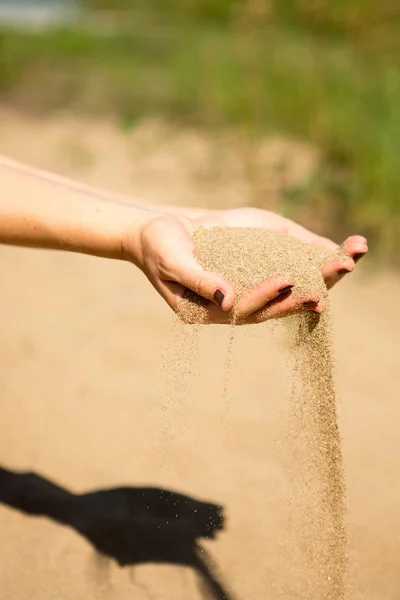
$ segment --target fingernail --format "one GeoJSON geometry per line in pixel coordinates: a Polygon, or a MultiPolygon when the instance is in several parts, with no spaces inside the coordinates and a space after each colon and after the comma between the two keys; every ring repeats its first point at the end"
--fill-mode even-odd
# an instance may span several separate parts
{"type": "Polygon", "coordinates": [[[343,268],[344,269],[340,269],[338,272],[339,275],[343,275],[346,274],[350,272],[350,270],[343,268]]]}
{"type": "Polygon", "coordinates": [[[278,295],[274,298],[267,302],[265,306],[270,307],[276,304],[276,303],[286,299],[287,298],[291,295],[293,286],[286,286],[286,287],[279,291],[278,295]]]}
{"type": "Polygon", "coordinates": [[[365,254],[366,253],[357,253],[359,254],[355,254],[353,257],[354,262],[358,262],[365,254]]]}
{"type": "Polygon", "coordinates": [[[318,302],[314,301],[307,301],[303,303],[303,306],[306,307],[313,307],[317,306],[318,302]]]}
{"type": "Polygon", "coordinates": [[[214,294],[214,299],[218,304],[220,306],[222,305],[224,298],[225,297],[223,292],[220,290],[218,288],[214,294]]]}
{"type": "Polygon", "coordinates": [[[284,287],[279,290],[279,295],[287,293],[292,291],[294,285],[291,284],[284,287]]]}

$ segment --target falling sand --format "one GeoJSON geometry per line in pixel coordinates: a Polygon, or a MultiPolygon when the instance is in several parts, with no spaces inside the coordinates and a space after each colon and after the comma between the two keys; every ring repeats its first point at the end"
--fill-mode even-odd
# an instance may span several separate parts
{"type": "MultiPolygon", "coordinates": [[[[288,471],[291,482],[290,512],[298,516],[289,523],[290,546],[285,552],[289,573],[293,562],[297,565],[296,580],[293,584],[293,598],[312,600],[342,600],[346,597],[347,575],[347,544],[345,488],[341,444],[337,418],[336,391],[331,329],[331,314],[328,295],[321,274],[321,266],[330,254],[282,233],[263,229],[237,228],[214,228],[209,230],[199,229],[194,236],[196,258],[206,271],[217,272],[233,285],[238,301],[243,293],[255,287],[265,278],[279,274],[289,276],[296,282],[292,293],[303,299],[309,298],[310,292],[318,292],[327,309],[320,315],[308,312],[299,312],[284,319],[288,335],[292,365],[292,379],[290,403],[291,418],[285,446],[288,471]]],[[[190,292],[181,302],[180,315],[184,323],[208,323],[208,303],[190,292]]],[[[229,353],[226,362],[225,389],[229,376],[230,357],[235,320],[235,308],[232,313],[229,353]]],[[[179,354],[187,356],[190,346],[186,341],[184,350],[177,340],[179,354]]],[[[268,316],[268,305],[260,313],[260,321],[268,316]]],[[[193,329],[194,338],[198,339],[199,329],[197,325],[193,329]]],[[[285,598],[291,596],[282,592],[285,598]]],[[[184,328],[193,328],[185,324],[184,328]]]]}

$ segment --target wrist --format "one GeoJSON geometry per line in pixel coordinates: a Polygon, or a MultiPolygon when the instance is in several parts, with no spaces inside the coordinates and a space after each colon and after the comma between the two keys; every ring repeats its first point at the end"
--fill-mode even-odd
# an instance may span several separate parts
{"type": "Polygon", "coordinates": [[[120,214],[120,225],[118,229],[118,235],[116,243],[119,250],[119,258],[130,262],[141,269],[143,269],[145,258],[143,248],[143,237],[147,227],[155,220],[166,215],[164,212],[156,210],[155,207],[144,207],[135,205],[127,207],[125,214],[120,214]]]}

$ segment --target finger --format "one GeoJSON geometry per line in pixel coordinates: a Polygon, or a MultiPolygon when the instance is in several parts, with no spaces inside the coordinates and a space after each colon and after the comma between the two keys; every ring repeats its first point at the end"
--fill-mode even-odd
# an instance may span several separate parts
{"type": "Polygon", "coordinates": [[[244,293],[241,297],[236,308],[235,313],[237,319],[246,319],[249,315],[263,307],[269,302],[283,294],[290,294],[295,282],[288,278],[281,276],[275,276],[264,280],[254,289],[244,293]]]}
{"type": "Polygon", "coordinates": [[[261,309],[249,316],[246,320],[242,320],[239,324],[252,324],[261,323],[268,320],[283,318],[297,313],[308,312],[321,313],[326,309],[324,302],[319,299],[318,295],[314,295],[307,299],[306,298],[293,295],[281,299],[279,298],[274,300],[261,309]]]}
{"type": "Polygon", "coordinates": [[[264,304],[258,309],[244,316],[242,312],[239,317],[237,310],[226,313],[222,313],[216,306],[210,305],[208,314],[210,323],[226,324],[234,322],[235,324],[240,325],[260,323],[266,320],[280,318],[299,312],[310,311],[320,313],[326,308],[318,293],[305,295],[292,294],[292,286],[286,286],[290,289],[282,289],[280,293],[264,304]]]}
{"type": "Polygon", "coordinates": [[[205,271],[201,268],[193,268],[179,269],[176,273],[174,280],[177,283],[192,291],[199,296],[214,303],[224,311],[229,311],[233,307],[235,295],[232,286],[220,276],[218,274],[205,271]]]}
{"type": "Polygon", "coordinates": [[[341,255],[325,263],[322,269],[322,274],[328,289],[330,289],[347,274],[353,271],[355,267],[355,263],[368,252],[367,240],[361,236],[351,236],[341,245],[341,255]]]}
{"type": "Polygon", "coordinates": [[[344,254],[352,258],[356,262],[363,256],[368,252],[368,247],[366,238],[357,235],[349,237],[342,245],[341,249],[344,254]]]}
{"type": "Polygon", "coordinates": [[[198,304],[193,303],[193,309],[196,305],[198,307],[192,311],[186,309],[182,311],[180,304],[187,293],[188,288],[175,282],[167,282],[159,282],[155,287],[167,303],[186,323],[193,324],[201,323],[202,324],[226,324],[232,322],[231,311],[225,311],[218,305],[205,300],[198,295],[198,304]]]}
{"type": "Polygon", "coordinates": [[[164,283],[176,283],[204,298],[214,303],[224,311],[229,311],[233,307],[235,295],[232,285],[222,277],[216,273],[209,272],[203,269],[191,253],[184,252],[181,256],[175,258],[173,264],[169,264],[162,277],[164,283]]]}
{"type": "Polygon", "coordinates": [[[321,313],[325,308],[324,303],[319,300],[318,294],[312,295],[307,298],[291,296],[291,289],[287,292],[283,293],[269,301],[266,305],[255,311],[245,318],[238,319],[236,314],[232,311],[226,312],[222,311],[219,307],[211,303],[207,307],[207,324],[218,324],[225,325],[227,324],[244,325],[260,323],[270,319],[282,318],[300,312],[305,312],[309,311],[317,313],[321,313]]]}
{"type": "Polygon", "coordinates": [[[323,265],[322,270],[322,276],[328,289],[331,289],[335,283],[342,279],[343,276],[353,271],[355,267],[354,261],[349,257],[342,256],[344,257],[337,257],[333,259],[328,261],[323,265]]]}

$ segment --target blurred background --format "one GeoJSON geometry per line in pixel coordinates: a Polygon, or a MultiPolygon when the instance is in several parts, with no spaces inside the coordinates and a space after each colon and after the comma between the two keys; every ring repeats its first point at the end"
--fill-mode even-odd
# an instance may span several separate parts
{"type": "MultiPolygon", "coordinates": [[[[361,0],[93,0],[0,0],[0,107],[43,119],[68,111],[76,117],[98,119],[115,125],[128,136],[139,125],[152,122],[151,140],[164,139],[185,131],[196,132],[207,154],[195,183],[206,186],[201,203],[215,205],[206,188],[218,185],[219,204],[262,206],[280,211],[339,240],[356,231],[369,237],[374,253],[389,262],[395,261],[399,250],[400,126],[400,11],[393,0],[371,2],[361,0]],[[227,191],[235,179],[240,193],[233,198],[227,191]]],[[[83,140],[76,140],[74,163],[89,162],[90,156],[83,140]]]]}

